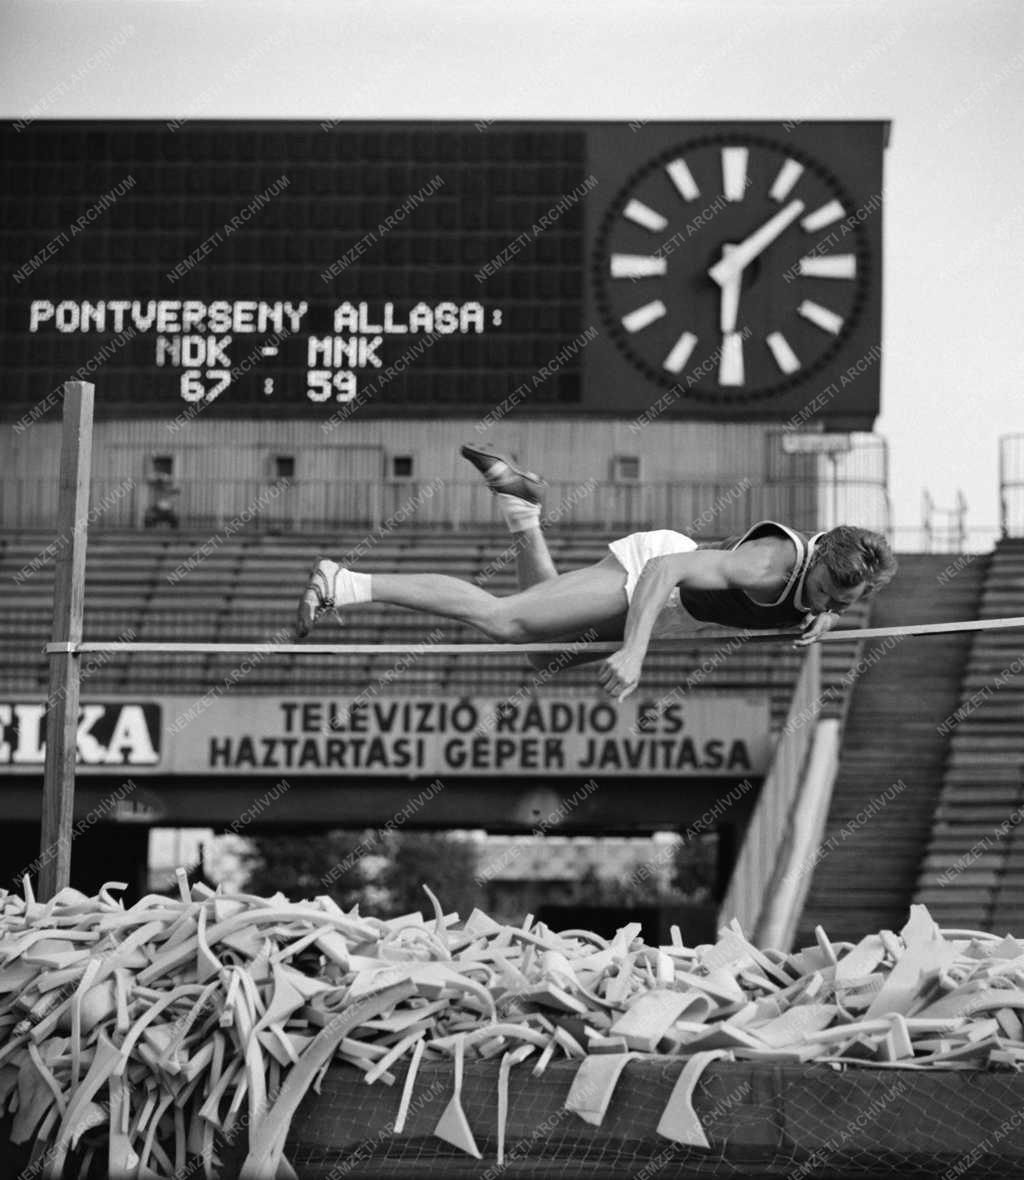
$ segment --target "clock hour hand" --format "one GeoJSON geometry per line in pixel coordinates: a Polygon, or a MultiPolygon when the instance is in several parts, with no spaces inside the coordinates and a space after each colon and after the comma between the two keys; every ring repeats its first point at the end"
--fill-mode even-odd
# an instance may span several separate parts
{"type": "MultiPolygon", "coordinates": [[[[720,298],[720,331],[724,334],[733,333],[736,328],[742,278],[742,272],[738,271],[729,277],[722,283],[720,298]]],[[[722,248],[723,261],[728,260],[737,248],[735,244],[725,243],[722,248]]]]}
{"type": "Polygon", "coordinates": [[[757,230],[709,269],[708,275],[722,287],[732,277],[738,274],[779,236],[805,210],[804,201],[794,200],[777,213],[757,230]]]}

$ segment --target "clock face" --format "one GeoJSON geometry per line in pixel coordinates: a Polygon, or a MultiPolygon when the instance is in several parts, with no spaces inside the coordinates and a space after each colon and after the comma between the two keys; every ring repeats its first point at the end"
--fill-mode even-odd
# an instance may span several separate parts
{"type": "Polygon", "coordinates": [[[795,388],[826,367],[855,327],[873,281],[868,248],[857,205],[825,166],[785,142],[749,135],[720,135],[690,140],[664,153],[634,174],[612,202],[599,233],[595,261],[598,304],[612,338],[631,363],[650,380],[700,401],[770,406],[770,400],[795,388]]]}

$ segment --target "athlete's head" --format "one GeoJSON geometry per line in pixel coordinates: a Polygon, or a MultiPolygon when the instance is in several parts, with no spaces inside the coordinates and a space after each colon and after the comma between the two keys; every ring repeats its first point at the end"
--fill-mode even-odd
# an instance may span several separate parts
{"type": "Polygon", "coordinates": [[[885,538],[878,533],[854,526],[841,525],[823,534],[816,542],[813,562],[805,580],[804,597],[810,609],[817,612],[828,610],[839,612],[886,585],[897,572],[897,563],[885,538]]]}

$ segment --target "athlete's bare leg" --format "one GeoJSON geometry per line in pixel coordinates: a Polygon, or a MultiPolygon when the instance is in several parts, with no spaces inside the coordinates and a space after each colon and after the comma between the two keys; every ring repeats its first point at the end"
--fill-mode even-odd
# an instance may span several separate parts
{"type": "MultiPolygon", "coordinates": [[[[524,530],[513,534],[517,581],[518,587],[521,592],[539,584],[557,579],[558,573],[542,530],[538,527],[524,530]]],[[[530,653],[525,657],[531,666],[539,671],[550,667],[553,661],[563,661],[559,666],[565,666],[565,657],[562,652],[553,658],[540,653],[530,653]]]]}
{"type": "MultiPolygon", "coordinates": [[[[559,575],[540,524],[512,531],[510,546],[504,550],[502,556],[511,548],[514,554],[518,589],[522,592],[538,585],[557,579],[559,575]]],[[[599,654],[592,654],[585,651],[565,651],[552,656],[539,653],[530,653],[525,657],[535,670],[557,670],[592,662],[603,657],[599,654]]],[[[556,638],[570,645],[601,640],[622,639],[625,615],[586,627],[585,632],[566,633],[556,638]]],[[[611,559],[615,568],[621,568],[616,559],[611,559]]]]}
{"type": "MultiPolygon", "coordinates": [[[[518,589],[522,592],[540,584],[557,579],[559,575],[540,525],[542,506],[543,486],[538,477],[513,467],[509,458],[468,445],[461,452],[484,476],[492,491],[506,490],[507,495],[499,495],[502,513],[511,531],[510,543],[499,556],[496,563],[505,566],[510,552],[514,559],[518,589]]],[[[560,654],[553,658],[538,653],[527,655],[528,662],[537,670],[548,669],[553,663],[559,668],[590,661],[598,657],[582,653],[560,654]]],[[[587,639],[598,637],[593,628],[588,628],[587,639]]],[[[603,629],[610,635],[615,632],[615,623],[603,629]]],[[[571,642],[581,637],[574,635],[562,637],[571,642]]]]}
{"type": "Polygon", "coordinates": [[[514,557],[519,591],[524,591],[542,582],[555,579],[558,575],[540,527],[545,484],[539,476],[515,467],[510,457],[482,445],[465,444],[460,452],[482,475],[488,488],[496,495],[500,511],[511,533],[511,540],[494,564],[506,566],[510,553],[514,557]]]}
{"type": "Polygon", "coordinates": [[[446,575],[424,574],[371,574],[372,600],[441,615],[472,625],[494,640],[509,643],[559,641],[595,630],[599,634],[622,634],[628,604],[625,592],[625,572],[619,562],[610,554],[596,564],[544,580],[516,594],[501,598],[470,582],[446,575]]]}
{"type": "Polygon", "coordinates": [[[556,579],[559,575],[540,527],[529,529],[512,534],[518,587],[521,592],[541,583],[556,579]]]}

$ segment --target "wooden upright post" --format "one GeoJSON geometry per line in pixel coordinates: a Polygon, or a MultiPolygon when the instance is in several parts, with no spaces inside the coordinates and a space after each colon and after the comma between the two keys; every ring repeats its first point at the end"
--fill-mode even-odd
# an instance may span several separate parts
{"type": "MultiPolygon", "coordinates": [[[[58,509],[58,529],[54,592],[53,643],[74,644],[82,641],[84,594],[90,484],[94,385],[77,381],[64,384],[63,432],[58,509]]],[[[78,653],[51,652],[47,717],[38,898],[46,901],[69,884],[76,767],[80,661],[78,653]]]]}

